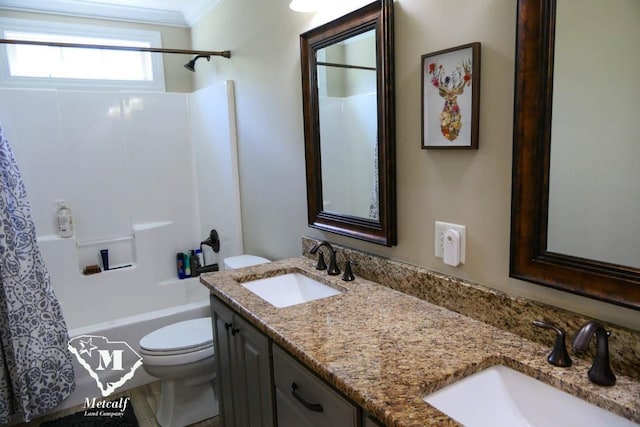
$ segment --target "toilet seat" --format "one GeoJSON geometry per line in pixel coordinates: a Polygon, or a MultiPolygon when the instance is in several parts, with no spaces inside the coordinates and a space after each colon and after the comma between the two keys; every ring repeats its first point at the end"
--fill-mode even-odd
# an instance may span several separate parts
{"type": "Polygon", "coordinates": [[[211,359],[213,362],[214,350],[213,346],[209,346],[209,347],[195,351],[171,355],[159,355],[153,352],[141,351],[140,355],[142,358],[143,365],[162,367],[166,367],[184,365],[200,362],[206,359],[211,359]]]}
{"type": "Polygon", "coordinates": [[[213,343],[208,343],[210,344],[205,344],[191,348],[186,349],[161,351],[155,350],[148,350],[140,347],[140,353],[143,354],[153,355],[160,356],[176,356],[195,352],[209,348],[213,347],[213,343]]]}
{"type": "Polygon", "coordinates": [[[204,317],[171,324],[156,330],[144,336],[139,343],[143,364],[158,366],[166,366],[188,364],[213,356],[213,334],[211,317],[204,317]]]}

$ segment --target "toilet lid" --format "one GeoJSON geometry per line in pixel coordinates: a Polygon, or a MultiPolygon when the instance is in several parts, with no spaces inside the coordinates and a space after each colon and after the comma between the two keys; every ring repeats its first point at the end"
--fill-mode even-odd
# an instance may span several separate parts
{"type": "Polygon", "coordinates": [[[174,323],[156,330],[143,337],[140,341],[140,345],[141,349],[155,352],[180,351],[211,346],[213,342],[213,334],[211,317],[205,317],[174,323]]]}

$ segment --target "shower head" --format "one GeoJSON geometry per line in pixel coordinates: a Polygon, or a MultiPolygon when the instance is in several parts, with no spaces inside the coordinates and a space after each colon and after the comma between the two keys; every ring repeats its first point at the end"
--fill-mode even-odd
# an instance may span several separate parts
{"type": "Polygon", "coordinates": [[[198,55],[196,56],[186,64],[183,66],[190,71],[195,72],[195,65],[196,61],[200,58],[206,58],[208,62],[209,60],[210,62],[210,56],[208,55],[198,55]]]}

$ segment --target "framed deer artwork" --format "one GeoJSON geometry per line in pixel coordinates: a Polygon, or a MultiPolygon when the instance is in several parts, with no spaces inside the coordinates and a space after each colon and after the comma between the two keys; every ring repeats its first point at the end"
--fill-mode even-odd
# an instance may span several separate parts
{"type": "Polygon", "coordinates": [[[475,42],[423,55],[422,60],[422,149],[478,149],[478,143],[480,80],[480,42],[475,42]]]}

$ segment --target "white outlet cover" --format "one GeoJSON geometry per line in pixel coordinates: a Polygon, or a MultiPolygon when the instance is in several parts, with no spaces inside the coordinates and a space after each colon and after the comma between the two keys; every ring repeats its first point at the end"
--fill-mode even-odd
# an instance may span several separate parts
{"type": "Polygon", "coordinates": [[[435,221],[435,237],[434,242],[435,256],[439,258],[443,258],[444,236],[447,229],[454,229],[460,233],[460,262],[465,263],[466,242],[466,226],[439,221],[435,221]]]}

